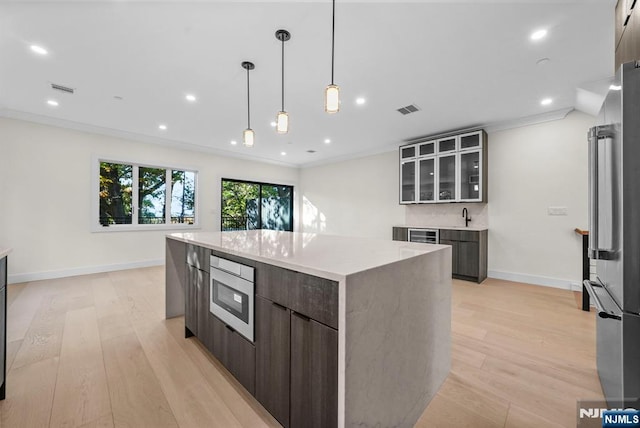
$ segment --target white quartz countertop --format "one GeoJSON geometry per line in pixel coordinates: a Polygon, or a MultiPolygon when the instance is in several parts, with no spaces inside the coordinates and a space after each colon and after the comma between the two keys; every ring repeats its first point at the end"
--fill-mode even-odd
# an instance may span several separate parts
{"type": "Polygon", "coordinates": [[[474,226],[470,224],[468,227],[462,226],[452,226],[430,225],[396,225],[393,227],[400,227],[422,229],[433,229],[456,230],[462,230],[477,231],[481,231],[488,230],[488,226],[474,226]]]}
{"type": "Polygon", "coordinates": [[[262,230],[250,230],[252,231],[176,233],[167,235],[169,238],[213,249],[254,260],[334,280],[340,280],[348,275],[449,248],[449,246],[376,239],[349,237],[319,234],[262,230]]]}
{"type": "Polygon", "coordinates": [[[5,257],[6,256],[10,253],[12,249],[11,248],[3,247],[0,246],[0,259],[5,257]]]}

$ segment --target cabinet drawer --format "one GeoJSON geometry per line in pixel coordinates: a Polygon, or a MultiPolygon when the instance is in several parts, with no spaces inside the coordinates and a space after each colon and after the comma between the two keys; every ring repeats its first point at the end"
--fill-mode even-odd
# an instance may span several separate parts
{"type": "Polygon", "coordinates": [[[333,281],[306,274],[297,273],[295,286],[290,291],[290,307],[292,310],[319,322],[338,329],[338,283],[333,281]]]}
{"type": "Polygon", "coordinates": [[[473,242],[479,242],[479,231],[458,230],[454,230],[440,229],[440,240],[460,241],[473,242]]]}
{"type": "Polygon", "coordinates": [[[208,273],[210,269],[210,261],[209,257],[211,253],[211,250],[207,248],[191,244],[187,244],[187,264],[195,267],[208,273]]]}
{"type": "Polygon", "coordinates": [[[256,294],[286,307],[291,307],[290,302],[290,290],[296,285],[296,272],[286,269],[262,263],[256,262],[255,281],[256,294]]]}
{"type": "Polygon", "coordinates": [[[240,335],[215,316],[211,315],[211,333],[213,346],[212,353],[229,372],[253,395],[255,394],[255,346],[240,335]]]}

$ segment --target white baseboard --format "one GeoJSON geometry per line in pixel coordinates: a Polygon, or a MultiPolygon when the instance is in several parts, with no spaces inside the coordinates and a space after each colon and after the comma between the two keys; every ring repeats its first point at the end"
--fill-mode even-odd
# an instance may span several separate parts
{"type": "Polygon", "coordinates": [[[83,275],[123,270],[164,265],[165,259],[157,259],[137,262],[117,264],[108,265],[92,266],[52,271],[37,272],[17,274],[9,274],[7,278],[8,284],[12,284],[35,281],[83,275]]]}
{"type": "Polygon", "coordinates": [[[498,279],[537,285],[575,291],[582,291],[581,283],[579,283],[574,280],[567,280],[548,277],[525,274],[499,271],[490,271],[488,273],[488,277],[498,279]]]}

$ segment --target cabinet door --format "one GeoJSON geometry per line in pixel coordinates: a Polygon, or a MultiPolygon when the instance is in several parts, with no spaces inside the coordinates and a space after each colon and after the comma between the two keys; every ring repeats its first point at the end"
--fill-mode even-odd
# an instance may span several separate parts
{"type": "Polygon", "coordinates": [[[418,149],[418,156],[430,156],[435,154],[436,141],[431,141],[429,142],[419,144],[418,149]]]}
{"type": "Polygon", "coordinates": [[[399,241],[408,241],[408,228],[402,227],[393,227],[392,230],[392,240],[399,241]]]}
{"type": "Polygon", "coordinates": [[[212,336],[213,348],[212,352],[214,356],[218,359],[223,366],[227,367],[229,366],[228,355],[227,348],[228,350],[228,336],[226,326],[226,324],[216,317],[212,315],[211,322],[212,320],[212,336]]]}
{"type": "Polygon", "coordinates": [[[444,245],[448,245],[452,246],[452,274],[455,275],[459,274],[458,271],[458,246],[459,242],[457,241],[453,241],[440,239],[440,244],[444,245]]]}
{"type": "Polygon", "coordinates": [[[460,200],[467,201],[477,201],[481,199],[482,191],[481,187],[482,185],[482,164],[481,153],[478,149],[477,151],[466,152],[460,153],[460,200]]]}
{"type": "Polygon", "coordinates": [[[261,297],[256,295],[256,335],[255,339],[256,355],[256,399],[285,427],[289,427],[290,367],[290,310],[261,297]]]}
{"type": "Polygon", "coordinates": [[[435,201],[435,158],[428,158],[419,160],[419,202],[431,202],[435,201]]]}
{"type": "Polygon", "coordinates": [[[198,319],[197,312],[198,288],[197,284],[198,280],[198,274],[199,270],[191,265],[187,265],[187,277],[185,295],[185,326],[192,334],[197,335],[198,333],[198,319]]]}
{"type": "Polygon", "coordinates": [[[208,326],[208,314],[210,314],[210,307],[209,303],[210,299],[209,274],[201,270],[197,269],[196,275],[197,287],[196,291],[197,293],[197,331],[196,336],[206,345],[205,341],[206,341],[208,326]]]}
{"type": "Polygon", "coordinates": [[[412,145],[410,146],[401,147],[400,151],[400,155],[402,160],[406,159],[415,158],[416,156],[416,145],[412,145]]]}
{"type": "Polygon", "coordinates": [[[461,135],[460,136],[460,151],[477,148],[482,148],[482,139],[483,131],[478,131],[461,135]]]}
{"type": "Polygon", "coordinates": [[[438,153],[442,153],[455,152],[457,149],[457,139],[456,135],[451,137],[447,137],[442,139],[437,140],[437,145],[438,153]]]}
{"type": "Polygon", "coordinates": [[[226,359],[228,363],[228,369],[241,384],[253,395],[255,395],[255,376],[256,372],[255,359],[256,353],[255,346],[243,337],[237,332],[227,327],[227,355],[226,359]]]}
{"type": "Polygon", "coordinates": [[[291,427],[329,428],[337,426],[338,334],[336,330],[293,312],[291,318],[291,427]]]}
{"type": "Polygon", "coordinates": [[[444,156],[438,157],[438,201],[454,201],[457,199],[456,188],[456,154],[444,156]]]}
{"type": "Polygon", "coordinates": [[[411,203],[416,201],[416,161],[408,161],[401,163],[401,173],[400,181],[401,185],[400,192],[400,203],[411,203]]]}
{"type": "Polygon", "coordinates": [[[479,249],[478,242],[472,242],[460,241],[458,244],[458,265],[457,274],[475,278],[479,276],[479,249]]]}

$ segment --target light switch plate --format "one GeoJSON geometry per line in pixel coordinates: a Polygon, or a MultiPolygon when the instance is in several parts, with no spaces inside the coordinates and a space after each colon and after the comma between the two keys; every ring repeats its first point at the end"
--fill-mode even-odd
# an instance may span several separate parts
{"type": "Polygon", "coordinates": [[[567,216],[568,212],[567,207],[559,206],[556,206],[552,207],[548,207],[548,215],[551,216],[567,216]]]}

